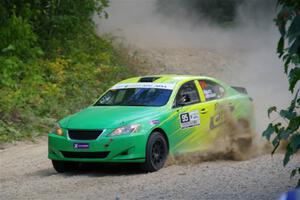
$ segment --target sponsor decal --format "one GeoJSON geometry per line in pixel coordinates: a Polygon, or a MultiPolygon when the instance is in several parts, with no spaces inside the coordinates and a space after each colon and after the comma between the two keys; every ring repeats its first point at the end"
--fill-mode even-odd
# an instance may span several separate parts
{"type": "Polygon", "coordinates": [[[158,120],[151,120],[150,123],[151,125],[158,124],[161,122],[158,120]]]}
{"type": "Polygon", "coordinates": [[[174,83],[126,83],[122,84],[117,84],[115,85],[110,89],[114,90],[118,89],[135,88],[147,88],[164,89],[173,90],[176,84],[174,83]]]}
{"type": "Polygon", "coordinates": [[[179,115],[180,119],[180,124],[182,129],[192,127],[201,125],[200,124],[200,117],[199,112],[198,110],[194,110],[194,111],[183,113],[182,113],[179,115]]]}
{"type": "Polygon", "coordinates": [[[89,144],[87,143],[74,143],[73,146],[75,149],[88,149],[89,148],[89,144]]]}
{"type": "Polygon", "coordinates": [[[210,89],[206,90],[203,90],[204,95],[206,99],[214,98],[218,95],[215,93],[210,89]]]}
{"type": "Polygon", "coordinates": [[[225,122],[225,112],[223,111],[221,111],[215,114],[215,115],[211,117],[210,122],[210,129],[212,129],[216,128],[221,125],[225,122]]]}

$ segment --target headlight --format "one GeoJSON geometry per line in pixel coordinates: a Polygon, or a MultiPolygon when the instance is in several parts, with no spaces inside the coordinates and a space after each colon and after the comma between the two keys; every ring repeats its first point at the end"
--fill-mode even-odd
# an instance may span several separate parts
{"type": "Polygon", "coordinates": [[[128,125],[121,127],[120,127],[116,129],[111,133],[107,135],[108,137],[111,136],[115,136],[129,134],[133,133],[138,131],[140,126],[139,124],[135,124],[133,125],[128,125]]]}
{"type": "Polygon", "coordinates": [[[63,131],[59,124],[56,124],[53,132],[54,133],[61,136],[63,135],[63,131]]]}

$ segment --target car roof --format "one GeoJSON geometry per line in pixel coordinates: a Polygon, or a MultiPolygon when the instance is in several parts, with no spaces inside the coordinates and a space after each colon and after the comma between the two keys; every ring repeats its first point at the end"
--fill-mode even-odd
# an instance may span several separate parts
{"type": "Polygon", "coordinates": [[[133,83],[144,82],[163,83],[176,83],[181,82],[198,79],[203,79],[210,80],[218,82],[216,79],[210,77],[204,76],[183,75],[168,74],[164,74],[166,75],[151,75],[135,77],[124,80],[118,83],[133,83]],[[143,81],[144,80],[146,81],[143,81]]]}

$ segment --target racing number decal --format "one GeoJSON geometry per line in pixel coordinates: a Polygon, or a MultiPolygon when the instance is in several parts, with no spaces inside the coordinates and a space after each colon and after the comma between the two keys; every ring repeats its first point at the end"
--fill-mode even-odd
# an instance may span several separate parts
{"type": "Polygon", "coordinates": [[[200,118],[199,111],[195,110],[195,111],[188,112],[186,113],[182,113],[179,115],[180,119],[180,122],[181,128],[187,128],[197,126],[201,125],[200,124],[200,118]]]}
{"type": "Polygon", "coordinates": [[[181,124],[184,123],[191,121],[190,120],[189,113],[184,113],[180,115],[181,124]]]}

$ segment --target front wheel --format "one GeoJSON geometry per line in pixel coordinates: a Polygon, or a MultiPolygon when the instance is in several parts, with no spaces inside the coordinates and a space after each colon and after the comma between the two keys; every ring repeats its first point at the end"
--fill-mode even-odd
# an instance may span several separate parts
{"type": "Polygon", "coordinates": [[[52,160],[52,164],[54,168],[58,173],[62,173],[72,171],[76,171],[79,167],[79,163],[75,162],[60,161],[52,160]]]}
{"type": "Polygon", "coordinates": [[[146,152],[146,161],[143,165],[143,169],[148,172],[152,172],[157,171],[163,167],[167,158],[168,152],[168,146],[165,137],[159,132],[153,132],[150,136],[147,143],[146,152]]]}

